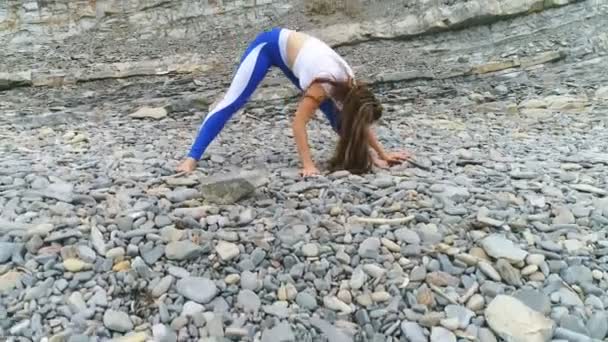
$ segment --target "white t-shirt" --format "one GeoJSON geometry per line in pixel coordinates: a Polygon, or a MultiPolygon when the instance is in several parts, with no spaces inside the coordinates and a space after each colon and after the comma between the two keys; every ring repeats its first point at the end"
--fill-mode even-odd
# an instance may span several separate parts
{"type": "MultiPolygon", "coordinates": [[[[299,81],[300,87],[304,90],[308,88],[315,79],[323,78],[338,82],[347,81],[354,78],[354,74],[348,63],[329,46],[322,41],[314,37],[309,37],[303,44],[293,64],[292,71],[299,81]]],[[[282,54],[287,55],[286,51],[288,33],[292,30],[284,29],[281,32],[279,42],[282,54]]],[[[322,83],[321,84],[330,96],[332,84],[322,83]]]]}

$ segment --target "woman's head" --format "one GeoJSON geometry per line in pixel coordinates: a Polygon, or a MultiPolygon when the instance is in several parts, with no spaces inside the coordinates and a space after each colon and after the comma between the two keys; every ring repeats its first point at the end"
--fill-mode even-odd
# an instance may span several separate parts
{"type": "Polygon", "coordinates": [[[372,160],[369,148],[369,129],[372,124],[381,118],[382,112],[382,107],[367,84],[358,82],[350,82],[347,86],[335,88],[337,97],[342,104],[342,108],[339,118],[339,140],[334,155],[330,161],[330,170],[338,170],[343,169],[355,174],[367,173],[372,168],[372,160]]]}

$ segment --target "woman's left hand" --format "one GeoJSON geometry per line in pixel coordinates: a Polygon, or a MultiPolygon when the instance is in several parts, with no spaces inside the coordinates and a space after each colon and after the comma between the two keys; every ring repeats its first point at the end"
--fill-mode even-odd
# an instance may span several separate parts
{"type": "Polygon", "coordinates": [[[381,168],[386,168],[395,165],[400,164],[413,156],[409,151],[401,151],[399,152],[390,152],[383,155],[379,157],[374,157],[374,164],[381,168]]]}

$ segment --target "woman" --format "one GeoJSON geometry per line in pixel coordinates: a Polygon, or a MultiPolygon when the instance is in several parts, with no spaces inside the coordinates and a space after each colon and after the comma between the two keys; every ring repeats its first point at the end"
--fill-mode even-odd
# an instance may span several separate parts
{"type": "Polygon", "coordinates": [[[220,103],[205,117],[197,136],[186,159],[178,166],[177,171],[189,172],[194,170],[203,153],[233,114],[243,107],[265,76],[271,66],[278,67],[304,94],[298,106],[292,126],[294,137],[302,164],[301,175],[308,176],[320,174],[311,156],[307,140],[306,125],[318,108],[322,111],[340,137],[334,156],[329,163],[332,170],[344,169],[354,173],[363,173],[369,171],[373,163],[382,167],[402,162],[409,157],[407,153],[385,153],[371,128],[371,124],[378,120],[382,113],[382,107],[373,94],[365,84],[356,81],[351,68],[334,50],[318,39],[302,33],[287,29],[275,28],[259,35],[249,46],[243,56],[229,89],[220,103]],[[377,157],[372,157],[369,146],[377,153],[377,157]]]}

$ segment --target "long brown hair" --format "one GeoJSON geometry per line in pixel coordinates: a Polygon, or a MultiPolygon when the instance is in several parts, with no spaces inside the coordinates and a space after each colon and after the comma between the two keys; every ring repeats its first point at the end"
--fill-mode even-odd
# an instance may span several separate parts
{"type": "Polygon", "coordinates": [[[332,80],[321,79],[317,82],[325,83],[329,83],[333,86],[332,93],[332,97],[342,103],[342,109],[339,113],[338,118],[339,132],[339,140],[333,156],[329,162],[329,171],[346,170],[354,174],[360,174],[369,172],[373,165],[369,147],[369,126],[380,118],[382,114],[382,106],[366,83],[350,80],[347,82],[336,82],[332,80]]]}

